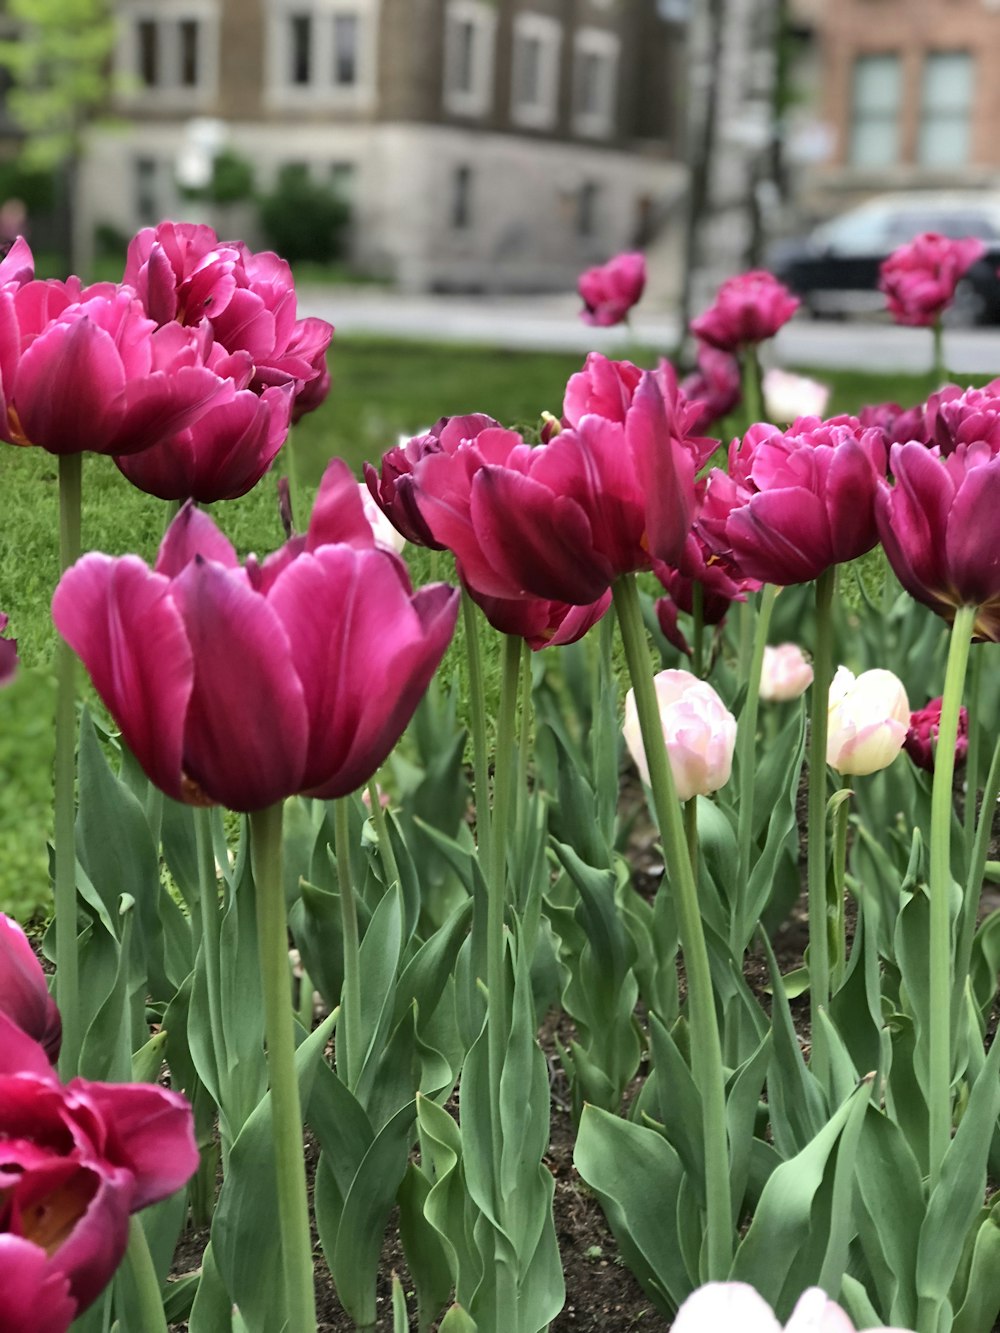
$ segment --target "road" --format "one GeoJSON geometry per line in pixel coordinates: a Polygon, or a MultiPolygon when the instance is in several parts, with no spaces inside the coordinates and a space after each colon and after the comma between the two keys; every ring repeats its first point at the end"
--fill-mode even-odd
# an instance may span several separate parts
{"type": "MultiPolygon", "coordinates": [[[[320,316],[331,321],[342,335],[371,334],[498,346],[515,349],[578,352],[581,356],[591,349],[622,356],[632,344],[668,348],[676,341],[677,323],[668,310],[636,313],[632,328],[593,329],[579,321],[577,297],[565,294],[530,297],[415,296],[400,294],[376,287],[306,288],[300,292],[299,314],[320,316]]],[[[931,335],[928,330],[901,328],[873,321],[844,323],[795,320],[777,335],[772,359],[781,364],[816,367],[918,372],[931,368],[931,335]]],[[[945,341],[946,362],[953,374],[1000,374],[1000,329],[948,331],[945,341]]]]}

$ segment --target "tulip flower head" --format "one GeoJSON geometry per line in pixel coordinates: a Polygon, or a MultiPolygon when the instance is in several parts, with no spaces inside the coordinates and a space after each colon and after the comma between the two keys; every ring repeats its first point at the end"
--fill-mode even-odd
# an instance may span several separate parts
{"type": "Polygon", "coordinates": [[[984,243],[976,238],[952,239],[929,231],[918,236],[911,242],[898,248],[881,264],[879,288],[886,295],[888,307],[897,323],[912,326],[929,326],[934,325],[954,297],[958,283],[965,273],[987,253],[984,243]]]}
{"type": "Polygon", "coordinates": [[[167,531],[153,571],[134,556],[87,555],[63,575],[52,603],[56,626],[85,663],[101,696],[147,776],[173,799],[253,812],[296,792],[328,799],[352,792],[372,775],[388,755],[418,704],[450,639],[457,614],[458,591],[438,583],[413,592],[401,560],[377,547],[354,480],[343,461],[333,460],[326,472],[306,535],[294,537],[269,559],[240,566],[232,546],[203,511],[185,506],[167,531]]]}
{"type": "Polygon", "coordinates": [[[698,347],[696,355],[697,368],[680,383],[680,391],[689,402],[698,404],[700,412],[692,427],[696,431],[707,430],[717,421],[735,410],[742,400],[742,386],[739,360],[733,353],[720,350],[703,341],[698,347]]]}
{"type": "MultiPolygon", "coordinates": [[[[782,1333],[782,1326],[767,1303],[751,1285],[739,1282],[713,1282],[700,1287],[682,1303],[672,1327],[674,1333],[782,1333]]],[[[784,1327],[784,1333],[855,1333],[854,1325],[845,1312],[817,1286],[805,1291],[798,1300],[788,1322],[784,1327]]],[[[911,1333],[900,1328],[882,1328],[879,1333],[911,1333]]]]}
{"type": "MultiPolygon", "coordinates": [[[[697,795],[707,795],[723,786],[730,778],[737,731],[736,721],[713,688],[687,671],[667,669],[654,677],[658,706],[669,760],[678,798],[686,801],[697,795]]],[[[627,693],[623,731],[627,746],[644,782],[649,783],[650,775],[640,729],[634,691],[627,693]]]]}
{"type": "Polygon", "coordinates": [[[765,270],[753,270],[726,280],[720,287],[713,306],[691,322],[690,329],[696,337],[723,352],[735,353],[746,347],[754,346],[774,336],[798,309],[800,302],[778,279],[765,270]]]}
{"type": "Polygon", "coordinates": [[[904,687],[893,673],[883,669],[868,670],[857,677],[846,667],[840,665],[832,681],[829,696],[827,762],[841,775],[868,775],[887,767],[901,751],[910,723],[910,707],[904,687]]]}
{"type": "Polygon", "coordinates": [[[778,368],[771,368],[765,372],[762,383],[765,411],[768,420],[785,426],[802,417],[823,417],[830,395],[829,386],[807,377],[794,374],[778,368]]]}
{"type": "Polygon", "coordinates": [[[376,546],[401,556],[407,540],[393,525],[373,497],[366,483],[360,482],[359,489],[364,514],[371,527],[376,546]]]}
{"type": "Polygon", "coordinates": [[[587,269],[578,280],[579,293],[584,302],[583,320],[590,325],[605,327],[616,325],[626,319],[631,308],[639,301],[646,283],[646,261],[640,252],[618,254],[604,265],[587,269]]]}
{"type": "Polygon", "coordinates": [[[199,1162],[191,1109],[184,1097],[155,1085],[94,1083],[78,1078],[63,1087],[44,1050],[0,1009],[0,1251],[0,1327],[7,1333],[63,1333],[73,1319],[93,1302],[112,1277],[126,1250],[129,1215],[178,1191],[194,1173],[199,1162]]]}
{"type": "Polygon", "coordinates": [[[49,992],[44,972],[22,928],[11,918],[0,912],[0,1012],[41,1045],[52,1063],[58,1058],[61,1041],[61,1018],[57,1007],[49,992]]]}
{"type": "Polygon", "coordinates": [[[813,669],[798,645],[793,643],[786,643],[776,646],[765,646],[759,691],[761,699],[777,702],[789,701],[800,697],[813,681],[813,669]]]}
{"type": "MultiPolygon", "coordinates": [[[[910,723],[903,747],[916,766],[930,772],[934,771],[936,751],[943,699],[939,696],[911,714],[910,723]]],[[[959,710],[959,719],[955,750],[955,766],[959,766],[965,762],[968,749],[968,710],[963,704],[959,710]]]]}
{"type": "Polygon", "coordinates": [[[11,683],[15,676],[19,661],[17,653],[17,640],[6,637],[3,633],[8,623],[9,617],[0,611],[0,687],[11,683]]]}
{"type": "Polygon", "coordinates": [[[915,438],[938,448],[943,456],[948,456],[961,444],[969,445],[984,441],[995,455],[1000,449],[1000,380],[994,380],[981,389],[971,388],[963,390],[957,385],[947,385],[929,397],[923,409],[920,431],[897,439],[902,443],[915,438]]]}

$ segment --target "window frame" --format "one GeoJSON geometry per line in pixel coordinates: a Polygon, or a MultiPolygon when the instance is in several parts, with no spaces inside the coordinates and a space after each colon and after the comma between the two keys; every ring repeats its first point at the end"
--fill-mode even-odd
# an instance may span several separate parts
{"type": "Polygon", "coordinates": [[[554,127],[558,118],[562,45],[564,36],[562,23],[552,16],[524,9],[515,16],[513,25],[511,55],[510,118],[515,125],[535,129],[549,129],[554,127]],[[533,101],[523,101],[518,94],[523,56],[519,53],[527,42],[536,43],[538,52],[537,79],[539,97],[533,101]]]}
{"type": "Polygon", "coordinates": [[[574,36],[572,75],[572,125],[575,133],[585,138],[611,138],[616,133],[621,49],[621,40],[618,34],[606,28],[586,27],[577,30],[574,36]],[[604,81],[604,105],[593,108],[580,106],[580,98],[586,61],[597,60],[599,70],[602,63],[607,73],[597,76],[604,81]]]}
{"type": "Polygon", "coordinates": [[[485,0],[449,0],[444,12],[443,43],[442,105],[449,114],[465,117],[483,117],[492,109],[495,89],[495,60],[497,9],[485,0]],[[465,65],[465,54],[458,49],[456,34],[459,26],[466,27],[471,36],[468,58],[469,86],[463,86],[456,77],[460,62],[465,65]]]}

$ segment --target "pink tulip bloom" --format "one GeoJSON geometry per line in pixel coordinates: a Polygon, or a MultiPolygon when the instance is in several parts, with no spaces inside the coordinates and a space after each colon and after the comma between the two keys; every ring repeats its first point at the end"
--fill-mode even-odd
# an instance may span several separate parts
{"type": "Polygon", "coordinates": [[[700,339],[721,351],[735,353],[748,346],[754,346],[774,336],[799,308],[800,301],[770,273],[764,270],[755,270],[727,279],[720,287],[714,305],[691,322],[690,330],[700,339]]]}
{"type": "Polygon", "coordinates": [[[0,438],[17,445],[37,445],[56,455],[88,451],[123,455],[147,448],[195,423],[206,411],[233,398],[233,366],[245,364],[245,358],[232,359],[213,347],[210,329],[185,329],[173,324],[157,330],[130,289],[104,284],[82,290],[77,279],[66,283],[31,281],[20,287],[0,286],[0,438]]]}
{"type": "Polygon", "coordinates": [[[683,549],[694,509],[694,459],[677,432],[677,423],[653,373],[645,372],[621,421],[588,414],[540,448],[528,448],[514,432],[488,428],[452,454],[426,455],[415,471],[419,507],[435,539],[455,553],[468,584],[487,597],[533,596],[581,606],[599,600],[620,574],[649,567],[656,558],[672,563],[683,549]]]}
{"type": "Polygon", "coordinates": [[[914,440],[926,442],[926,430],[923,405],[919,404],[906,410],[896,403],[889,402],[863,406],[858,413],[858,419],[863,429],[878,429],[882,431],[886,450],[894,443],[902,443],[914,440]]]}
{"type": "Polygon", "coordinates": [[[837,772],[846,775],[867,775],[887,767],[901,751],[910,724],[910,707],[904,687],[894,673],[881,669],[869,670],[856,677],[845,666],[839,666],[831,685],[829,695],[827,761],[837,772]]]}
{"type": "Polygon", "coordinates": [[[87,555],[63,576],[52,603],[56,626],[84,661],[102,698],[149,778],[171,797],[191,803],[219,803],[240,811],[255,811],[296,792],[327,799],[354,791],[379,768],[407,724],[451,638],[457,612],[457,591],[439,583],[413,592],[401,560],[377,548],[355,482],[344,462],[334,459],[326,472],[306,535],[294,537],[266,561],[240,566],[233,548],[205,512],[186,506],[166,531],[154,571],[134,556],[87,555]]]}
{"type": "Polygon", "coordinates": [[[771,425],[756,424],[731,448],[729,475],[713,470],[700,523],[711,544],[730,555],[744,575],[780,586],[811,581],[830,566],[852,559],[871,549],[878,540],[874,514],[876,488],[885,471],[885,450],[881,430],[863,431],[855,419],[839,418],[824,422],[814,418],[801,418],[785,432],[771,425]]]}
{"type": "Polygon", "coordinates": [[[646,282],[646,261],[640,252],[618,254],[603,265],[588,269],[578,278],[578,290],[585,307],[580,317],[590,325],[604,327],[613,326],[625,320],[630,310],[641,298],[646,282]]]}
{"type": "MultiPolygon", "coordinates": [[[[674,1333],[744,1333],[782,1333],[782,1326],[768,1305],[752,1286],[740,1282],[713,1282],[698,1288],[681,1306],[672,1327],[674,1333]]],[[[785,1328],[783,1333],[855,1333],[854,1326],[847,1314],[817,1286],[802,1293],[785,1328]]],[[[897,1328],[883,1328],[878,1333],[911,1333],[897,1328]]]]}
{"type": "Polygon", "coordinates": [[[61,1041],[61,1018],[57,1007],[49,992],[44,972],[24,932],[17,922],[0,912],[0,1012],[41,1045],[52,1062],[58,1058],[61,1041]]]}
{"type": "Polygon", "coordinates": [[[601,619],[610,607],[612,599],[610,589],[594,602],[586,605],[575,605],[534,597],[504,599],[485,596],[468,586],[469,594],[483,612],[490,624],[500,632],[523,637],[532,651],[569,644],[578,641],[601,619]]]}
{"type": "Polygon", "coordinates": [[[291,385],[266,389],[260,396],[245,388],[238,390],[232,400],[214,408],[189,428],[140,453],[115,457],[116,466],[136,488],[164,500],[193,500],[205,504],[238,498],[248,492],[266,473],[287,438],[294,391],[291,385]]]}
{"type": "Polygon", "coordinates": [[[0,261],[0,285],[18,288],[34,279],[34,260],[29,246],[23,236],[18,236],[0,261]]]}
{"type": "Polygon", "coordinates": [[[709,429],[714,423],[735,410],[742,401],[742,386],[739,360],[733,353],[720,350],[704,342],[699,344],[696,356],[697,368],[681,382],[680,389],[687,400],[698,405],[699,413],[691,428],[698,431],[709,429]]]}
{"type": "Polygon", "coordinates": [[[911,242],[900,247],[881,264],[879,287],[886,296],[889,310],[898,323],[913,326],[930,326],[937,322],[944,310],[951,303],[960,278],[987,252],[983,242],[975,238],[951,239],[929,231],[918,236],[911,242]]]}
{"type": "Polygon", "coordinates": [[[993,380],[982,389],[970,388],[963,390],[958,385],[947,385],[929,397],[923,409],[920,433],[898,438],[901,444],[915,438],[938,447],[942,455],[949,455],[961,444],[969,445],[983,440],[994,453],[1000,452],[1000,380],[993,380]]]}
{"type": "Polygon", "coordinates": [[[775,646],[765,646],[759,691],[760,697],[766,701],[781,702],[793,700],[801,696],[813,681],[813,669],[798,644],[786,643],[775,646]]]}
{"type": "MultiPolygon", "coordinates": [[[[909,727],[904,742],[904,749],[916,766],[928,772],[934,772],[936,750],[940,727],[940,722],[943,699],[939,696],[911,714],[909,727]]],[[[968,749],[968,710],[963,704],[959,710],[959,718],[955,749],[955,766],[960,766],[966,761],[968,749]]]]}
{"type": "Polygon", "coordinates": [[[1000,456],[984,442],[960,445],[947,457],[941,457],[939,451],[914,442],[891,447],[890,466],[896,485],[881,484],[876,505],[878,532],[893,570],[906,590],[950,623],[958,606],[978,606],[974,634],[983,639],[1000,642],[1000,574],[994,537],[996,517],[1000,509],[1000,456]]]}
{"type": "Polygon", "coordinates": [[[445,549],[444,545],[436,541],[418,506],[414,470],[424,457],[438,453],[453,454],[464,441],[473,440],[486,428],[499,428],[499,423],[482,413],[441,419],[425,434],[417,436],[383,453],[379,471],[370,463],[364,463],[364,474],[372,498],[400,534],[410,543],[436,550],[445,549]]]}
{"type": "MultiPolygon", "coordinates": [[[[714,689],[706,682],[683,670],[666,670],[654,677],[658,707],[669,761],[678,798],[683,801],[716,791],[729,781],[737,731],[736,721],[714,689]]],[[[626,698],[623,731],[627,746],[644,782],[648,784],[650,777],[633,690],[629,690],[626,698]]]]}
{"type": "Polygon", "coordinates": [[[129,1215],[178,1191],[199,1165],[191,1109],[183,1097],[160,1087],[142,1084],[112,1085],[75,1079],[63,1087],[42,1048],[0,1011],[0,1325],[6,1333],[63,1333],[73,1318],[93,1302],[112,1277],[126,1250],[129,1215]]]}
{"type": "Polygon", "coordinates": [[[359,491],[365,516],[372,530],[376,546],[401,556],[407,541],[392,524],[373,498],[366,484],[362,481],[359,485],[359,491]]]}
{"type": "MultiPolygon", "coordinates": [[[[675,565],[670,566],[654,561],[653,571],[668,595],[657,600],[655,607],[660,628],[667,640],[681,652],[690,656],[691,649],[678,624],[678,610],[693,615],[695,585],[700,585],[702,594],[702,622],[706,625],[722,624],[733,602],[745,600],[747,591],[755,591],[760,587],[756,580],[743,578],[730,562],[716,555],[704,539],[696,517],[694,527],[686,539],[682,553],[675,565]]],[[[700,502],[704,499],[705,483],[698,482],[695,489],[700,502]]]]}
{"type": "Polygon", "coordinates": [[[8,617],[0,611],[0,687],[10,684],[15,677],[19,661],[17,653],[17,641],[4,636],[3,632],[8,623],[8,617]]]}

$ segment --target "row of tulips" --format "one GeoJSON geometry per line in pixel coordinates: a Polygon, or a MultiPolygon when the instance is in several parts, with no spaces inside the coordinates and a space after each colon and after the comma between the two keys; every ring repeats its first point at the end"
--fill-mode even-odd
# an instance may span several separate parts
{"type": "MultiPolygon", "coordinates": [[[[1,379],[13,441],[71,458],[81,437],[52,386],[84,395],[104,451],[155,464],[181,501],[151,569],[139,557],[74,554],[53,597],[53,614],[121,734],[119,759],[85,713],[79,729],[79,806],[74,815],[74,691],[65,671],[57,758],[55,993],[62,1012],[62,1086],[35,1040],[52,1043],[56,1016],[12,933],[0,1008],[34,1040],[11,1045],[12,1077],[44,1084],[37,1096],[118,1105],[96,1080],[161,1069],[189,1098],[201,1163],[189,1191],[212,1239],[199,1274],[161,1291],[182,1211],[132,1232],[129,1267],[82,1323],[84,1330],[140,1307],[148,1330],[167,1327],[161,1295],[194,1333],[317,1327],[303,1143],[304,1119],[321,1147],[313,1215],[341,1301],[362,1330],[374,1327],[379,1241],[394,1204],[424,1329],[539,1333],[559,1314],[564,1295],[546,1163],[550,1077],[536,1039],[539,1018],[559,1004],[576,1030],[560,1053],[579,1126],[576,1163],[649,1296],[682,1328],[710,1327],[721,1309],[750,1327],[989,1332],[1000,1302],[994,1261],[1000,1226],[984,1196],[987,1166],[997,1162],[1000,1045],[984,1053],[985,1016],[995,1000],[995,924],[976,919],[1000,759],[984,781],[983,818],[966,802],[964,837],[952,829],[961,696],[972,639],[996,641],[995,571],[987,517],[999,480],[993,389],[944,390],[910,412],[797,418],[787,430],[751,418],[720,469],[705,404],[665,361],[652,371],[592,354],[538,444],[482,415],[446,418],[367,468],[364,498],[346,467],[329,465],[305,530],[275,553],[242,561],[198,500],[189,459],[207,455],[229,477],[254,472],[280,419],[318,404],[329,330],[297,319],[286,267],[205,230],[168,224],[139,235],[112,290],[35,283],[21,243],[0,267],[12,370],[1,379]],[[807,854],[809,945],[804,969],[783,979],[771,957],[769,1014],[742,979],[745,951],[785,917],[798,889],[798,789],[810,692],[807,854]],[[646,788],[663,851],[664,880],[652,901],[633,889],[619,813],[616,623],[632,688],[625,703],[625,736],[646,788]],[[935,634],[908,594],[953,625],[941,701],[913,717],[902,684],[882,666],[853,675],[892,624],[911,679],[935,634]],[[365,498],[411,543],[452,554],[463,593],[436,581],[417,588],[365,515],[365,498]],[[457,704],[433,684],[462,600],[476,839],[457,704]],[[837,567],[882,546],[879,588],[845,635],[834,594],[837,567]],[[387,814],[373,780],[416,711],[409,759],[387,814]],[[812,653],[767,653],[779,586],[812,653]],[[488,625],[498,633],[500,696],[490,745],[481,662],[488,625]],[[790,997],[808,989],[812,1047],[804,1054],[792,1027],[790,997]],[[934,778],[891,765],[906,741],[934,778]],[[306,973],[293,1009],[289,926],[306,973]],[[622,1096],[647,1055],[647,1077],[624,1117],[622,1096]],[[828,769],[872,782],[829,792],[828,769]],[[217,807],[245,814],[235,846],[217,807]],[[672,665],[654,680],[648,635],[672,665]],[[313,1027],[314,982],[330,1014],[313,1027]],[[844,890],[856,903],[850,950],[844,890]]],[[[94,1300],[124,1251],[123,1218],[182,1183],[195,1169],[167,1133],[170,1181],[143,1176],[150,1134],[132,1136],[128,1106],[86,1141],[16,1127],[6,1189],[35,1190],[33,1171],[55,1157],[54,1232],[2,1197],[8,1268],[27,1243],[53,1329],[94,1300]],[[87,1181],[104,1180],[99,1160],[132,1172],[104,1216],[87,1181]],[[78,1286],[74,1256],[114,1233],[90,1286],[78,1286]]],[[[756,402],[756,350],[794,311],[794,301],[767,274],[728,284],[694,331],[725,356],[739,357],[744,401],[756,402]]],[[[965,718],[970,792],[978,790],[986,681],[965,718]]],[[[64,527],[73,528],[79,476],[63,475],[64,527]]],[[[407,1296],[394,1294],[397,1330],[407,1329],[407,1296]]]]}

